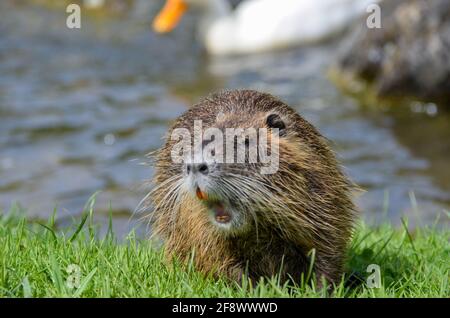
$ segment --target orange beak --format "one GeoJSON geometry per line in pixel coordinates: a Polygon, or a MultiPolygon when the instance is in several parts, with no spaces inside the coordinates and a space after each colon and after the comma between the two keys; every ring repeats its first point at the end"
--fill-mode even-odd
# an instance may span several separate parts
{"type": "Polygon", "coordinates": [[[161,33],[165,33],[169,32],[175,28],[179,22],[184,13],[187,9],[186,3],[182,0],[167,0],[165,5],[153,21],[153,28],[155,32],[161,33]]]}

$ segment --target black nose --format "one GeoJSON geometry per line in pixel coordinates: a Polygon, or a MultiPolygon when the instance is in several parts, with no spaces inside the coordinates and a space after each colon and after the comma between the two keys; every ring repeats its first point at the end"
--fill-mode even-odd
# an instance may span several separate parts
{"type": "Polygon", "coordinates": [[[208,165],[205,163],[199,163],[197,164],[186,164],[186,170],[188,174],[191,173],[196,173],[198,172],[206,175],[209,171],[208,165]]]}

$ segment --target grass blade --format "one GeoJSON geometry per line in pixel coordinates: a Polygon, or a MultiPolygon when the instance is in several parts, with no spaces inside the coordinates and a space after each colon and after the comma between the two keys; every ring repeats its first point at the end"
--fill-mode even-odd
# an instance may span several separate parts
{"type": "Polygon", "coordinates": [[[73,297],[80,297],[83,292],[86,288],[91,280],[95,274],[97,270],[97,268],[94,268],[81,282],[79,287],[73,295],[73,297]]]}
{"type": "Polygon", "coordinates": [[[82,220],[79,224],[76,230],[69,239],[69,242],[73,242],[76,238],[82,229],[89,215],[90,214],[86,213],[83,216],[82,220]]]}
{"type": "Polygon", "coordinates": [[[57,239],[57,237],[53,229],[46,225],[38,222],[37,224],[41,226],[47,230],[51,233],[54,240],[56,241],[57,239]]]}

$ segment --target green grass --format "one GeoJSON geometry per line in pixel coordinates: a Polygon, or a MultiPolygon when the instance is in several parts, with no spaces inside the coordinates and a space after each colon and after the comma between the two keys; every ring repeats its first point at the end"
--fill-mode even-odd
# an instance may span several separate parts
{"type": "Polygon", "coordinates": [[[314,285],[304,284],[293,286],[280,285],[275,278],[263,281],[253,286],[247,283],[240,286],[234,283],[205,277],[195,271],[192,267],[184,268],[176,264],[170,267],[163,264],[161,252],[152,248],[148,241],[136,238],[132,231],[124,241],[118,242],[110,230],[104,239],[96,237],[95,228],[91,223],[92,205],[90,211],[72,228],[56,231],[54,216],[45,224],[39,224],[11,214],[0,217],[0,297],[328,297],[449,297],[450,230],[446,229],[423,228],[409,232],[405,223],[401,229],[393,229],[389,224],[374,228],[361,224],[356,231],[349,253],[348,268],[367,277],[366,269],[369,264],[379,264],[381,271],[381,288],[368,288],[365,283],[354,287],[347,287],[342,283],[335,287],[331,293],[316,289],[314,285]],[[76,274],[77,265],[81,275],[76,288],[70,288],[70,282],[76,274]]]}

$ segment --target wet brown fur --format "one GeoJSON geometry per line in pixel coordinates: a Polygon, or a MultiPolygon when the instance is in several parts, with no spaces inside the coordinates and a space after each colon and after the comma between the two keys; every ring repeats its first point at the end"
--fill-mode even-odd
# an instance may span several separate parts
{"type": "Polygon", "coordinates": [[[171,162],[170,152],[174,142],[168,138],[166,143],[156,154],[155,188],[151,194],[154,209],[151,217],[154,235],[162,239],[167,259],[176,257],[186,262],[193,256],[195,268],[206,274],[223,275],[234,280],[240,280],[243,273],[248,273],[249,277],[257,280],[260,276],[270,277],[280,273],[283,280],[291,277],[298,282],[302,274],[308,271],[310,251],[315,250],[314,270],[318,278],[323,276],[330,282],[336,282],[341,278],[348,243],[351,235],[356,214],[350,195],[352,185],[342,172],[325,138],[320,135],[315,128],[285,104],[271,95],[250,90],[237,90],[218,93],[210,96],[194,106],[176,120],[169,132],[178,127],[186,127],[192,132],[194,120],[202,119],[204,126],[245,127],[264,127],[267,114],[278,113],[286,124],[286,136],[280,138],[280,162],[279,171],[272,175],[262,175],[251,171],[249,175],[257,181],[267,185],[272,197],[265,210],[255,204],[254,223],[250,231],[234,235],[223,235],[207,216],[206,207],[193,196],[168,190],[181,173],[180,166],[171,162]],[[224,115],[218,124],[216,117],[220,110],[224,115]]]}

